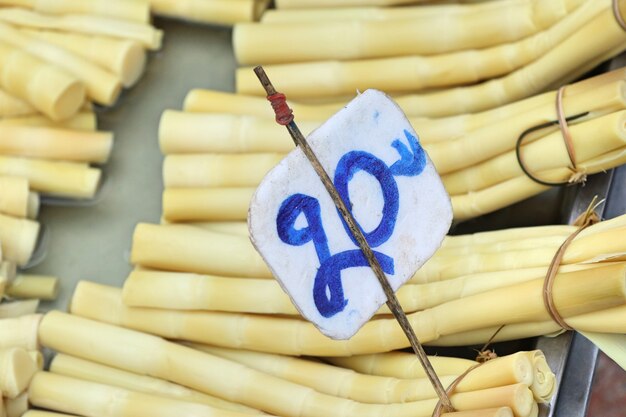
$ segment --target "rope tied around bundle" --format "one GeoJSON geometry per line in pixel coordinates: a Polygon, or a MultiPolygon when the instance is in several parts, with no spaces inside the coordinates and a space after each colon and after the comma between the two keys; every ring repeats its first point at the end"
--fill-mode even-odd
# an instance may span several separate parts
{"type": "Polygon", "coordinates": [[[586,182],[587,174],[584,169],[578,167],[576,161],[576,155],[570,130],[569,129],[569,122],[579,119],[589,114],[589,112],[581,113],[567,118],[563,109],[563,97],[566,86],[562,86],[557,90],[556,97],[556,110],[557,120],[530,127],[521,134],[516,142],[515,151],[517,160],[522,170],[526,176],[535,182],[545,186],[555,186],[576,184],[586,182]],[[551,182],[540,179],[531,173],[522,157],[521,150],[524,140],[528,135],[536,131],[541,130],[558,124],[565,145],[568,157],[570,161],[570,168],[571,174],[567,181],[559,182],[551,182]]]}
{"type": "Polygon", "coordinates": [[[542,294],[545,307],[553,321],[565,330],[575,330],[567,324],[556,308],[553,297],[553,289],[554,281],[566,250],[575,238],[584,230],[588,227],[600,221],[599,216],[595,213],[595,209],[599,206],[604,203],[604,200],[597,201],[597,195],[593,199],[586,210],[574,221],[573,225],[578,227],[561,245],[555,254],[548,268],[544,282],[542,294]]]}

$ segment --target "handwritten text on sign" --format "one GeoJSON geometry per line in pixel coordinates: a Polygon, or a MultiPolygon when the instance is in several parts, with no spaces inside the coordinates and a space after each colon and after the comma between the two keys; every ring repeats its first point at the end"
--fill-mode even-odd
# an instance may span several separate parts
{"type": "MultiPolygon", "coordinates": [[[[414,131],[397,105],[381,92],[369,90],[360,95],[308,137],[308,142],[331,177],[337,190],[352,212],[395,292],[437,249],[450,225],[452,212],[449,199],[433,166],[421,146],[414,131]]],[[[312,322],[325,334],[334,338],[348,339],[367,321],[386,300],[381,287],[345,223],[312,167],[300,150],[296,149],[269,173],[257,190],[251,204],[249,220],[252,240],[302,315],[312,322]]]]}

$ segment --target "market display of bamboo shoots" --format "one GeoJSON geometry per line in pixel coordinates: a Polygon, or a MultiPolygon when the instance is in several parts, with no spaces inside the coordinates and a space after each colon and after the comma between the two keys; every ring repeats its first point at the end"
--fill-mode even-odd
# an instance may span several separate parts
{"type": "MultiPolygon", "coordinates": [[[[187,95],[183,111],[165,110],[159,124],[159,144],[164,154],[162,224],[138,223],[133,234],[130,261],[134,268],[121,289],[84,280],[77,285],[67,312],[37,313],[40,301],[57,297],[59,278],[25,273],[40,238],[39,195],[76,199],[93,199],[101,182],[101,165],[112,155],[113,133],[98,131],[91,104],[114,106],[122,90],[136,85],[145,69],[147,52],[160,49],[163,33],[150,24],[150,11],[161,16],[232,26],[235,55],[241,64],[261,64],[292,101],[300,128],[308,134],[341,107],[357,89],[378,88],[392,94],[411,120],[450,195],[457,222],[488,213],[548,189],[535,179],[560,183],[584,181],[586,176],[626,163],[626,69],[620,69],[562,87],[601,62],[626,50],[626,28],[619,23],[609,0],[502,0],[394,8],[416,4],[420,0],[282,0],[262,19],[268,0],[60,0],[0,0],[0,77],[0,417],[76,417],[277,415],[283,417],[362,416],[432,416],[440,400],[414,355],[397,351],[410,345],[386,305],[349,340],[330,340],[302,318],[250,241],[245,223],[252,195],[264,176],[294,148],[285,131],[277,125],[250,68],[237,69],[237,94],[195,89],[187,95]],[[555,125],[531,132],[523,143],[517,141],[529,129],[567,117],[571,140],[555,125]],[[45,370],[41,346],[56,354],[45,370]],[[572,142],[573,159],[563,140],[572,142]]],[[[446,237],[437,253],[396,293],[420,341],[433,346],[463,346],[560,333],[565,329],[553,315],[602,346],[622,365],[626,315],[626,215],[591,225],[576,235],[564,252],[548,294],[555,307],[545,306],[546,274],[560,246],[579,226],[542,226],[446,237]]],[[[485,362],[439,356],[430,359],[455,408],[435,415],[449,417],[535,417],[559,387],[541,350],[493,358],[485,362]]],[[[616,10],[624,16],[626,0],[618,0],[616,10]]]]}
{"type": "MultiPolygon", "coordinates": [[[[217,113],[197,113],[168,110],[162,116],[159,131],[160,146],[166,157],[163,169],[163,177],[166,189],[163,194],[164,220],[170,222],[245,221],[251,196],[263,177],[293,146],[287,134],[270,119],[259,116],[240,116],[217,113]]],[[[425,121],[426,129],[420,140],[435,165],[452,200],[455,219],[459,221],[494,211],[546,190],[547,186],[536,182],[525,173],[517,160],[516,144],[520,135],[528,129],[558,118],[555,107],[557,92],[529,98],[511,105],[517,112],[501,110],[499,119],[492,121],[489,115],[476,114],[473,128],[453,138],[443,139],[436,119],[425,121]],[[489,120],[480,124],[480,119],[489,120]]],[[[549,182],[564,182],[580,180],[590,174],[601,172],[626,162],[626,133],[624,129],[626,102],[626,77],[623,68],[570,85],[564,90],[562,107],[566,117],[577,116],[569,124],[576,165],[574,170],[561,132],[556,126],[535,132],[521,147],[519,152],[532,176],[549,182]]],[[[302,123],[303,129],[311,132],[319,122],[302,123]]],[[[419,135],[422,121],[416,118],[413,122],[419,135]]]]}

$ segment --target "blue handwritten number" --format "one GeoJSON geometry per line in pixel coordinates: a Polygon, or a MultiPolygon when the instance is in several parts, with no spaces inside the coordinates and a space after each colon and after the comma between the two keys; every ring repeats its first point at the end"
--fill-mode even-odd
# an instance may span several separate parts
{"type": "MultiPolygon", "coordinates": [[[[348,302],[344,295],[341,277],[341,270],[357,267],[365,267],[369,265],[360,249],[346,251],[331,255],[328,244],[328,240],[322,224],[320,206],[317,199],[303,194],[293,194],[282,203],[277,216],[277,229],[279,237],[284,243],[295,246],[300,246],[313,241],[320,264],[313,284],[313,296],[316,307],[321,315],[328,318],[344,310],[348,302]],[[296,230],[295,223],[300,215],[304,215],[307,226],[296,230]]],[[[378,247],[387,241],[393,233],[399,209],[399,195],[398,186],[394,176],[417,176],[423,171],[426,161],[425,154],[416,137],[404,129],[404,134],[409,144],[410,149],[398,138],[391,143],[401,158],[389,167],[380,159],[370,153],[362,151],[352,151],[345,154],[338,163],[335,173],[334,184],[339,194],[350,210],[352,206],[349,193],[348,185],[357,172],[363,171],[373,176],[380,184],[383,195],[383,206],[381,222],[371,231],[366,233],[359,225],[371,247],[378,247]]],[[[394,275],[394,259],[384,254],[377,251],[373,252],[387,275],[394,275]]],[[[346,231],[354,243],[358,245],[343,218],[340,216],[346,231]]]]}

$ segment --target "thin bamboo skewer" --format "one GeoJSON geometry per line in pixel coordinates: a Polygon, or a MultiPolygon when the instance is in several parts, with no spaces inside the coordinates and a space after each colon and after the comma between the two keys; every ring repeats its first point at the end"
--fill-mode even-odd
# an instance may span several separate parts
{"type": "Polygon", "coordinates": [[[259,411],[243,405],[231,402],[172,383],[165,380],[137,374],[114,368],[64,354],[56,354],[50,365],[50,372],[60,375],[122,388],[132,391],[161,396],[188,402],[198,403],[221,409],[250,414],[259,414],[259,411]]]}
{"type": "Polygon", "coordinates": [[[284,23],[268,25],[264,24],[242,23],[235,26],[233,41],[236,57],[241,64],[267,64],[334,59],[342,60],[405,55],[431,55],[460,50],[479,49],[524,38],[552,25],[580,5],[581,0],[559,2],[560,9],[556,10],[549,5],[545,9],[538,4],[520,4],[518,8],[494,8],[479,14],[465,15],[460,18],[454,15],[435,15],[422,18],[407,17],[390,21],[371,21],[361,20],[284,23]],[[277,39],[291,39],[293,47],[283,43],[280,47],[274,47],[277,39]],[[434,36],[442,27],[446,27],[446,37],[434,36]],[[398,35],[392,39],[383,35],[390,30],[398,35]],[[473,31],[471,27],[481,27],[482,31],[473,31]]]}

